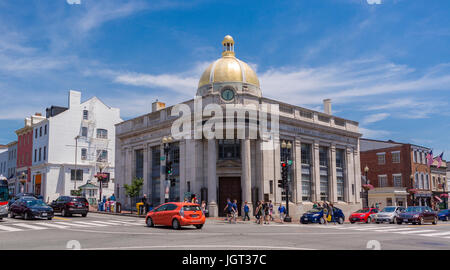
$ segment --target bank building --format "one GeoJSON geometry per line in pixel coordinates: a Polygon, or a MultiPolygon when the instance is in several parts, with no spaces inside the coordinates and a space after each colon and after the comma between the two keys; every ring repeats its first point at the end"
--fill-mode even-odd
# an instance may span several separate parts
{"type": "MultiPolygon", "coordinates": [[[[201,201],[207,201],[210,216],[223,216],[227,198],[237,199],[240,212],[246,200],[252,212],[258,200],[271,200],[277,209],[280,203],[285,203],[286,193],[277,185],[281,177],[281,162],[287,160],[290,164],[288,174],[290,216],[297,218],[302,213],[310,209],[315,201],[327,201],[342,209],[346,215],[361,207],[361,176],[359,150],[360,133],[357,122],[331,115],[331,100],[324,100],[324,112],[315,111],[264,97],[257,75],[249,65],[235,57],[234,39],[227,35],[222,42],[223,48],[222,57],[211,63],[200,77],[196,98],[167,108],[163,102],[153,102],[151,113],[116,124],[115,195],[126,209],[133,201],[126,196],[124,184],[130,184],[135,177],[144,179],[142,194],[146,194],[153,207],[168,201],[182,201],[193,194],[201,201]],[[259,127],[264,119],[258,118],[255,122],[251,117],[252,113],[245,113],[244,126],[246,130],[243,137],[236,136],[231,138],[226,136],[209,139],[203,134],[198,135],[195,128],[185,130],[186,126],[204,125],[217,114],[195,113],[198,99],[202,99],[199,108],[204,110],[208,105],[217,104],[224,109],[222,125],[226,127],[227,118],[240,123],[233,114],[227,115],[225,107],[241,105],[252,108],[261,113],[262,108],[278,108],[276,116],[271,109],[267,112],[268,133],[258,132],[256,137],[250,135],[250,127],[259,127]],[[189,125],[182,127],[184,135],[191,135],[178,138],[173,133],[173,126],[185,116],[189,125]],[[191,109],[192,115],[174,113],[179,104],[191,109]],[[166,161],[173,168],[170,176],[166,174],[166,161]]],[[[232,133],[240,135],[238,123],[232,133]]],[[[215,126],[215,131],[220,130],[220,126],[215,126]]]]}

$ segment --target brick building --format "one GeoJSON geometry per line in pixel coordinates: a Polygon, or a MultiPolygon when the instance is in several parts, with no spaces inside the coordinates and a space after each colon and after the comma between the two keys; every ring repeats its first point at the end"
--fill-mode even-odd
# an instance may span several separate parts
{"type": "Polygon", "coordinates": [[[360,146],[360,159],[362,175],[367,176],[367,182],[375,187],[368,192],[368,205],[371,206],[377,203],[382,207],[394,205],[404,206],[413,205],[432,205],[432,195],[430,179],[430,169],[427,165],[426,156],[430,151],[430,149],[422,146],[400,143],[392,141],[381,141],[366,139],[361,139],[360,146]]]}

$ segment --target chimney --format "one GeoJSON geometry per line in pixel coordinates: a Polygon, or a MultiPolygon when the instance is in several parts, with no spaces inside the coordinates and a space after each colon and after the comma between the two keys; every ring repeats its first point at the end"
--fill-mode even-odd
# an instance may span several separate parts
{"type": "Polygon", "coordinates": [[[331,99],[324,99],[323,102],[324,109],[324,113],[330,115],[332,114],[331,107],[331,99]]]}
{"type": "Polygon", "coordinates": [[[152,112],[155,112],[165,108],[165,103],[161,102],[160,103],[157,99],[156,101],[152,103],[152,112]]]}
{"type": "Polygon", "coordinates": [[[80,105],[81,103],[81,92],[72,90],[70,90],[69,93],[69,100],[68,104],[69,108],[75,107],[80,105]]]}

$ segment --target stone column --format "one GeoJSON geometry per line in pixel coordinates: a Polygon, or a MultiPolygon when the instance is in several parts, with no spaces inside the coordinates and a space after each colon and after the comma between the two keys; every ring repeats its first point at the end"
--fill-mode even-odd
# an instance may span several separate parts
{"type": "Polygon", "coordinates": [[[179,163],[179,169],[180,189],[180,200],[183,201],[184,199],[184,193],[187,192],[187,186],[186,167],[186,141],[182,139],[179,143],[180,152],[179,157],[180,162],[179,163]]]}
{"type": "Polygon", "coordinates": [[[147,188],[148,198],[151,203],[153,199],[152,188],[153,180],[152,176],[152,172],[153,168],[152,167],[153,163],[152,154],[152,149],[149,145],[147,148],[147,175],[148,181],[147,188]]]}
{"type": "Polygon", "coordinates": [[[312,200],[315,201],[320,201],[320,169],[319,148],[319,143],[318,141],[314,141],[312,148],[313,159],[312,166],[313,164],[312,175],[313,179],[312,190],[312,200]]]}
{"type": "Polygon", "coordinates": [[[273,183],[275,191],[274,203],[279,203],[277,204],[283,203],[282,198],[282,193],[283,189],[278,187],[278,180],[282,180],[281,171],[281,144],[282,140],[280,140],[278,145],[274,144],[276,146],[272,152],[272,153],[274,168],[275,169],[273,178],[274,182],[273,183]]]}
{"type": "MultiPolygon", "coordinates": [[[[361,172],[359,151],[359,144],[358,142],[357,151],[354,151],[353,157],[354,161],[354,173],[355,185],[355,189],[356,191],[361,190],[361,172]]],[[[361,203],[362,201],[359,195],[360,194],[356,192],[355,201],[355,203],[361,203]]]]}
{"type": "Polygon", "coordinates": [[[148,194],[149,179],[148,166],[148,149],[147,145],[144,145],[143,148],[143,181],[144,179],[143,186],[143,194],[147,194],[147,198],[149,198],[150,194],[148,194]]]}
{"type": "Polygon", "coordinates": [[[160,156],[161,158],[164,157],[164,160],[161,160],[160,173],[160,203],[164,203],[166,198],[165,195],[165,191],[167,183],[166,182],[166,176],[164,168],[165,165],[167,160],[165,159],[164,146],[162,143],[160,146],[160,156]]]}
{"type": "MultiPolygon", "coordinates": [[[[252,208],[251,191],[251,154],[250,139],[242,139],[241,142],[241,152],[242,172],[241,177],[242,199],[242,209],[246,200],[250,209],[250,216],[252,208]]],[[[241,214],[242,212],[243,214],[243,208],[242,210],[241,214]]]]}
{"type": "Polygon", "coordinates": [[[346,175],[347,179],[346,184],[346,194],[347,194],[346,198],[346,202],[350,203],[354,203],[355,196],[359,196],[361,190],[357,190],[355,185],[355,188],[353,192],[352,186],[354,185],[354,171],[353,150],[351,147],[347,147],[346,150],[347,163],[346,170],[346,175]]]}
{"type": "MultiPolygon", "coordinates": [[[[126,154],[125,169],[125,173],[124,184],[131,184],[132,180],[132,174],[133,176],[132,169],[133,165],[132,164],[132,157],[133,149],[131,148],[126,148],[126,154]]],[[[131,205],[131,198],[130,200],[130,205],[133,209],[134,207],[135,206],[131,205]]],[[[124,191],[125,193],[125,190],[124,191]]]]}
{"type": "Polygon", "coordinates": [[[301,142],[299,138],[295,138],[294,145],[293,144],[294,162],[293,164],[294,168],[294,174],[296,191],[295,196],[296,196],[295,201],[295,202],[300,203],[302,202],[302,175],[301,154],[301,142]]]}
{"type": "Polygon", "coordinates": [[[218,217],[217,192],[217,173],[216,175],[217,158],[216,140],[212,139],[208,141],[208,174],[207,178],[208,188],[208,208],[210,217],[218,217]]]}
{"type": "Polygon", "coordinates": [[[336,164],[336,145],[334,144],[332,144],[330,148],[331,158],[330,180],[330,202],[335,203],[337,203],[337,183],[336,164]]]}

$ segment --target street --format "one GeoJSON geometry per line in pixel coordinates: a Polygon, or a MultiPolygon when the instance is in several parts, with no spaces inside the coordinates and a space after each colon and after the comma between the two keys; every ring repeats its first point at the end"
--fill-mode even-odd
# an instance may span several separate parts
{"type": "Polygon", "coordinates": [[[236,250],[256,249],[261,250],[355,250],[378,249],[388,250],[395,249],[407,250],[420,249],[450,249],[450,222],[440,222],[436,225],[361,224],[327,225],[310,224],[304,225],[294,222],[290,224],[271,223],[270,225],[259,225],[252,222],[245,222],[240,221],[236,224],[230,224],[222,220],[208,219],[203,230],[198,230],[193,227],[187,227],[177,231],[164,227],[147,228],[144,219],[140,218],[89,213],[88,217],[84,218],[77,216],[65,218],[57,216],[52,221],[42,220],[27,220],[6,218],[0,221],[0,249],[4,250],[9,249],[57,250],[72,249],[95,250],[115,250],[119,249],[138,250],[154,249],[159,250],[193,250],[202,249],[213,250],[217,249],[236,250]]]}

